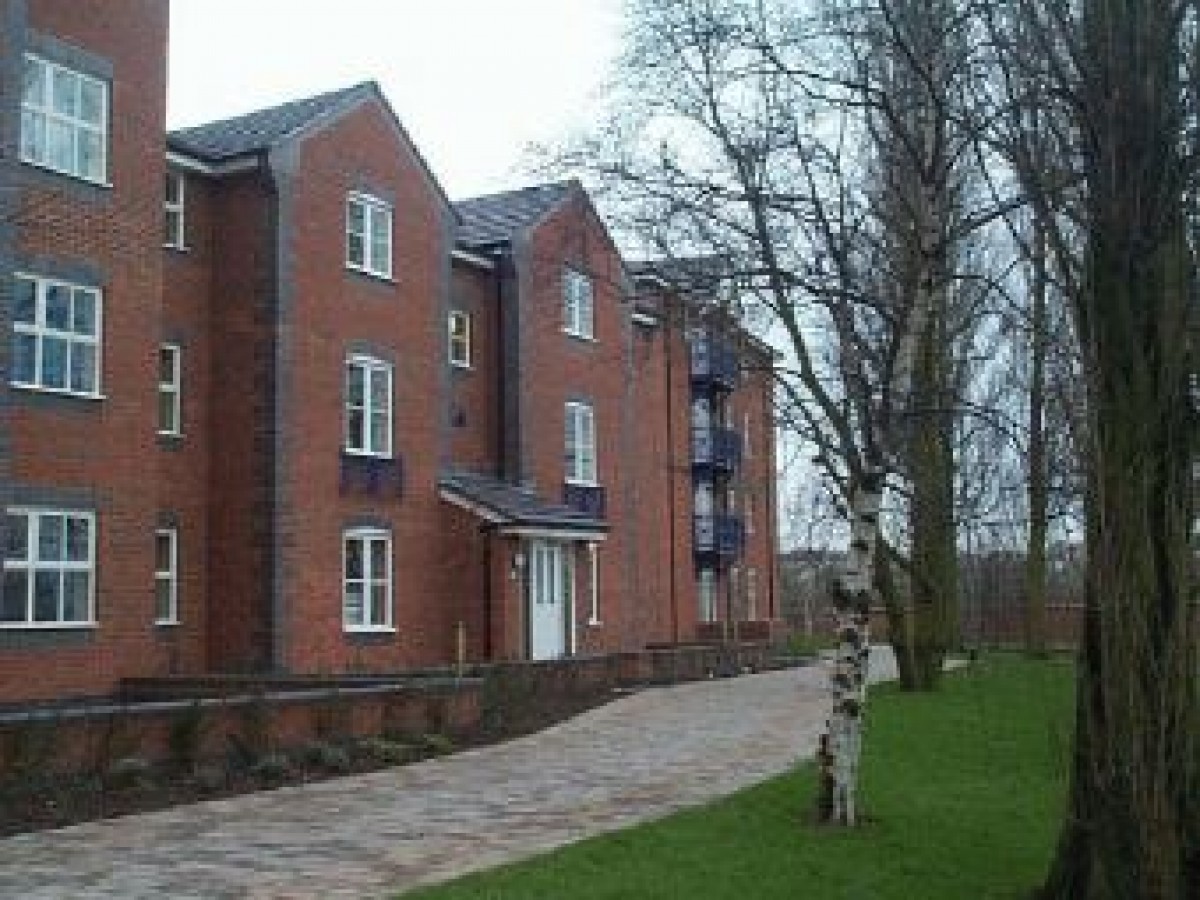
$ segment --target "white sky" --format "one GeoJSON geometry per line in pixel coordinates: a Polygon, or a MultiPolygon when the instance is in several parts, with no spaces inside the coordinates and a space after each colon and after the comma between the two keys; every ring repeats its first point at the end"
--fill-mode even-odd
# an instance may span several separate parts
{"type": "Polygon", "coordinates": [[[519,171],[523,150],[531,142],[550,142],[587,123],[619,43],[621,0],[171,0],[168,124],[172,128],[201,123],[373,79],[379,83],[405,127],[452,199],[521,186],[536,179],[519,171]]]}

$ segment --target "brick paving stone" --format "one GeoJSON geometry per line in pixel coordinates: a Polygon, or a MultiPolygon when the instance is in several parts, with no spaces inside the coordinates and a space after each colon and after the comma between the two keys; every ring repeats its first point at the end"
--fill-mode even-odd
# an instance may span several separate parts
{"type": "MultiPolygon", "coordinates": [[[[827,709],[824,669],[806,668],[642,690],[534,735],[405,767],[0,840],[0,898],[19,900],[135,898],[290,900],[387,897],[408,888],[508,862],[722,796],[782,772],[812,753],[827,709]]],[[[872,667],[877,678],[893,677],[890,655],[882,649],[872,667]]]]}

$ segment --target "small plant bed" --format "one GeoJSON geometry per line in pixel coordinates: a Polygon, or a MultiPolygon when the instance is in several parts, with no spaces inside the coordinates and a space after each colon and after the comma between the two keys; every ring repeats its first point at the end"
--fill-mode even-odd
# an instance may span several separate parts
{"type": "Polygon", "coordinates": [[[852,897],[867,900],[1019,900],[1031,896],[1049,864],[1065,798],[1072,703],[1072,667],[1065,659],[1033,661],[1002,654],[988,656],[947,678],[943,690],[931,695],[904,694],[891,685],[873,689],[862,780],[865,825],[855,830],[822,828],[812,824],[815,778],[812,764],[716,803],[579,843],[534,859],[404,895],[405,900],[512,900],[617,898],[711,900],[845,900],[852,897]]]}
{"type": "Polygon", "coordinates": [[[460,733],[389,734],[351,739],[329,736],[284,749],[269,746],[261,721],[229,740],[227,753],[220,759],[194,757],[204,726],[200,720],[183,717],[172,731],[169,762],[152,763],[142,757],[113,755],[90,773],[56,776],[43,772],[43,761],[56,755],[54,726],[42,726],[30,746],[0,748],[6,764],[0,775],[0,837],[244,794],[400,766],[498,742],[543,729],[613,699],[606,695],[560,698],[522,716],[494,717],[476,732],[460,733]]]}

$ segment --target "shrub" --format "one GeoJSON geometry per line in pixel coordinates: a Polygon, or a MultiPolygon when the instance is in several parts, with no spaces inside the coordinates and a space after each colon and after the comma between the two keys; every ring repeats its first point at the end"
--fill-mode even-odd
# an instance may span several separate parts
{"type": "Polygon", "coordinates": [[[352,767],[350,755],[345,748],[329,742],[319,740],[308,743],[302,750],[302,758],[307,765],[336,773],[344,773],[350,771],[352,767]]]}

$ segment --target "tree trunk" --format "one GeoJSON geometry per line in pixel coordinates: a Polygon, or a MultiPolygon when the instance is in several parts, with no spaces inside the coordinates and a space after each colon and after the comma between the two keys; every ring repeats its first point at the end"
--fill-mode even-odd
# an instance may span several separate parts
{"type": "Polygon", "coordinates": [[[1031,296],[1031,368],[1029,396],[1027,483],[1029,524],[1025,571],[1025,607],[1026,651],[1033,656],[1044,656],[1047,648],[1046,621],[1046,591],[1047,571],[1046,548],[1048,518],[1048,479],[1044,425],[1045,387],[1045,368],[1048,338],[1046,259],[1046,236],[1040,215],[1034,215],[1033,282],[1031,296]]]}
{"type": "Polygon", "coordinates": [[[875,556],[875,587],[885,612],[888,628],[888,639],[893,651],[897,667],[898,681],[903,690],[913,691],[918,689],[919,679],[912,647],[913,642],[911,608],[902,593],[897,589],[890,549],[881,545],[875,556]]]}
{"type": "MultiPolygon", "coordinates": [[[[946,654],[957,629],[957,554],[953,487],[954,467],[950,416],[946,382],[948,376],[947,343],[944,333],[944,315],[936,315],[930,322],[923,338],[914,373],[912,423],[909,445],[910,481],[913,489],[909,515],[912,548],[911,573],[913,656],[916,690],[933,690],[938,687],[946,654]]],[[[939,312],[944,313],[944,292],[939,292],[939,312]]]]}
{"type": "Polygon", "coordinates": [[[1200,846],[1197,842],[1200,790],[1200,658],[1193,546],[1193,469],[1197,448],[1196,372],[1196,294],[1183,205],[1187,163],[1179,155],[1184,120],[1179,97],[1179,22],[1168,13],[1166,0],[1087,0],[1083,15],[1084,98],[1090,131],[1085,153],[1088,200],[1086,282],[1075,307],[1089,392],[1089,471],[1085,633],[1079,664],[1077,728],[1069,812],[1044,895],[1048,900],[1190,900],[1200,897],[1200,846]]]}
{"type": "Polygon", "coordinates": [[[851,538],[843,574],[834,587],[834,605],[837,618],[839,644],[831,675],[832,711],[817,754],[821,775],[817,815],[822,822],[852,826],[857,822],[857,774],[861,748],[863,716],[868,678],[869,645],[869,616],[873,595],[874,562],[884,481],[883,471],[872,471],[865,474],[854,487],[851,499],[851,538]]]}

